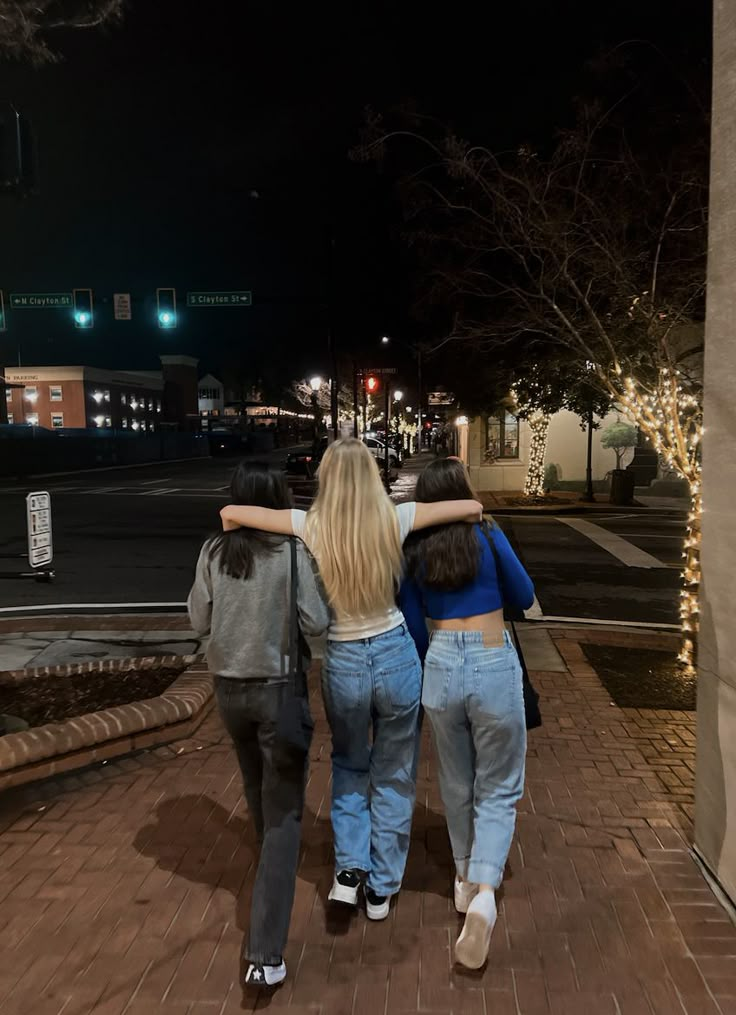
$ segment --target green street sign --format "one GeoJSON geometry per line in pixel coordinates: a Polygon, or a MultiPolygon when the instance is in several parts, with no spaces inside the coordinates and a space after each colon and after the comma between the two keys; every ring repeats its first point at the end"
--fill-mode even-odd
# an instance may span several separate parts
{"type": "Polygon", "coordinates": [[[30,293],[24,294],[10,293],[10,309],[14,310],[25,309],[71,309],[73,305],[72,293],[30,293]]]}
{"type": "Polygon", "coordinates": [[[186,305],[193,308],[227,308],[248,307],[252,306],[252,293],[248,291],[228,291],[226,292],[187,292],[186,305]]]}

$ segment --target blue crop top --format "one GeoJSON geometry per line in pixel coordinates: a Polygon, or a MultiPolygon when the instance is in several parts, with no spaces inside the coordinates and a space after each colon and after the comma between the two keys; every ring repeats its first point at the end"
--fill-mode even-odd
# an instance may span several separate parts
{"type": "Polygon", "coordinates": [[[534,600],[534,586],[501,529],[494,524],[491,532],[501,565],[501,584],[498,579],[494,557],[480,525],[476,525],[475,530],[481,549],[480,567],[476,578],[465,586],[451,591],[429,588],[423,585],[420,579],[405,579],[401,587],[399,597],[401,608],[420,655],[423,659],[429,643],[425,617],[436,620],[463,618],[496,611],[504,606],[522,610],[530,608],[534,600]]]}

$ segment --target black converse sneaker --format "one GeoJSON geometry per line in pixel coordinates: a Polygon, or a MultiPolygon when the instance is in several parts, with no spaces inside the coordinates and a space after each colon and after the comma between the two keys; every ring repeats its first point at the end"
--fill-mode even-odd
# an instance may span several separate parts
{"type": "Polygon", "coordinates": [[[361,872],[355,869],[341,870],[335,873],[333,884],[328,896],[329,900],[353,906],[357,906],[358,898],[358,893],[361,882],[361,872]]]}
{"type": "Polygon", "coordinates": [[[379,896],[371,889],[367,887],[365,889],[366,911],[368,918],[375,921],[385,920],[389,913],[391,896],[379,896]]]}
{"type": "Polygon", "coordinates": [[[273,987],[278,985],[284,981],[286,977],[286,966],[283,960],[277,965],[270,965],[251,963],[245,975],[245,985],[255,987],[273,987]]]}

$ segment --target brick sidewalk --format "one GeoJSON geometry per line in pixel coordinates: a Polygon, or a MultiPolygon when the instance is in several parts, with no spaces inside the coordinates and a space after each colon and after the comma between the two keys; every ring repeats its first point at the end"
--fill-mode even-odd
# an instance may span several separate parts
{"type": "Polygon", "coordinates": [[[445,1015],[670,1015],[736,1013],[736,930],[712,896],[687,853],[691,829],[694,717],[691,713],[647,712],[614,708],[577,643],[606,637],[592,632],[554,634],[569,672],[537,674],[546,724],[530,736],[527,785],[487,968],[480,974],[462,973],[451,966],[451,947],[460,925],[449,898],[450,856],[428,739],[424,743],[413,842],[404,889],[385,924],[328,912],[325,901],[331,878],[328,731],[319,711],[306,817],[303,854],[288,952],[289,980],[272,998],[242,992],[237,979],[255,860],[253,843],[228,742],[212,716],[193,739],[15,792],[0,798],[0,921],[3,961],[0,970],[0,1015],[226,1015],[268,1007],[298,1015],[371,1015],[428,1012],[445,1015]]]}

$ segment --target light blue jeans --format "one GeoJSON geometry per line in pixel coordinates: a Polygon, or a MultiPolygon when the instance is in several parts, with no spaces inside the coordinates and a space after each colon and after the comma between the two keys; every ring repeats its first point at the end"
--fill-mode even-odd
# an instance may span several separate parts
{"type": "Polygon", "coordinates": [[[400,889],[408,853],[416,786],[416,751],[421,690],[421,667],[413,641],[404,624],[389,632],[368,639],[346,642],[328,640],[324,662],[322,683],[326,712],[332,734],[332,816],[336,869],[357,869],[367,872],[367,886],[380,896],[393,895],[400,889]]]}
{"type": "Polygon", "coordinates": [[[503,647],[485,647],[481,632],[434,631],[425,662],[422,702],[431,723],[438,757],[440,789],[458,876],[473,882],[500,887],[514,832],[517,803],[523,792],[526,745],[526,731],[521,668],[514,646],[506,633],[503,647]]]}

